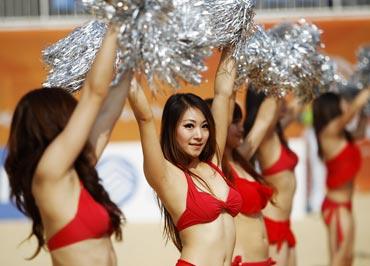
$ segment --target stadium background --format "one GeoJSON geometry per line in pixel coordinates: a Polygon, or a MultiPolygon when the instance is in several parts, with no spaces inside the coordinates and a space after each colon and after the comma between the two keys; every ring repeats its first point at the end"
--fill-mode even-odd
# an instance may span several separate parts
{"type": "MultiPolygon", "coordinates": [[[[41,50],[65,36],[74,28],[89,20],[81,12],[73,0],[0,0],[0,241],[0,265],[8,266],[35,265],[50,265],[50,259],[45,251],[30,263],[24,259],[34,250],[35,243],[31,241],[19,246],[20,242],[29,234],[31,224],[9,203],[9,192],[6,174],[2,166],[6,153],[5,145],[7,140],[12,113],[19,98],[31,88],[40,87],[47,73],[41,58],[41,50]]],[[[137,126],[130,109],[127,104],[113,133],[111,142],[98,166],[100,176],[113,199],[120,204],[128,219],[128,223],[124,230],[125,234],[124,242],[116,244],[119,265],[131,266],[136,265],[150,265],[159,266],[174,265],[178,254],[170,242],[166,247],[161,234],[160,218],[153,193],[146,183],[142,171],[142,158],[137,126]]],[[[296,21],[302,17],[315,24],[323,30],[322,40],[325,45],[324,51],[339,62],[343,72],[354,67],[357,49],[362,45],[370,43],[370,1],[270,1],[257,1],[258,8],[256,20],[267,28],[284,21],[296,21]]],[[[286,129],[290,145],[300,155],[300,162],[296,170],[298,185],[293,211],[294,225],[298,240],[298,265],[327,265],[325,230],[318,212],[324,191],[324,171],[315,154],[312,131],[303,118],[286,129]]],[[[366,229],[370,221],[370,215],[366,214],[370,201],[370,144],[369,133],[367,139],[360,141],[361,149],[365,160],[360,174],[356,182],[355,211],[358,228],[356,235],[355,265],[370,265],[370,229],[366,229]]],[[[207,60],[208,71],[204,74],[205,82],[198,87],[185,86],[180,90],[196,93],[205,98],[212,95],[213,80],[219,56],[217,51],[213,56],[207,60]]],[[[167,88],[168,94],[152,98],[152,104],[158,127],[163,105],[170,92],[167,88]]],[[[244,91],[238,93],[238,101],[243,105],[244,91]]]]}

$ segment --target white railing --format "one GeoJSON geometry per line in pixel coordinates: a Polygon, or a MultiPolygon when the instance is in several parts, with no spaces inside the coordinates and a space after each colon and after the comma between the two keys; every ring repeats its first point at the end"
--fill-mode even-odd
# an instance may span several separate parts
{"type": "MultiPolygon", "coordinates": [[[[72,17],[79,18],[83,12],[79,0],[0,0],[0,20],[5,21],[9,19],[14,21],[14,18],[43,19],[68,18],[72,17]]],[[[291,13],[298,12],[304,12],[310,9],[310,14],[312,14],[311,10],[314,9],[320,11],[324,10],[329,13],[334,13],[339,11],[356,10],[366,10],[370,11],[370,0],[257,0],[256,5],[258,14],[280,11],[291,13]]]]}
{"type": "Polygon", "coordinates": [[[0,0],[0,17],[40,17],[56,16],[77,15],[82,12],[80,6],[80,1],[76,0],[0,0]]]}
{"type": "Polygon", "coordinates": [[[340,8],[347,8],[345,7],[351,8],[366,5],[370,5],[370,0],[258,0],[257,3],[257,8],[262,9],[287,9],[318,8],[327,8],[331,9],[340,8]]]}

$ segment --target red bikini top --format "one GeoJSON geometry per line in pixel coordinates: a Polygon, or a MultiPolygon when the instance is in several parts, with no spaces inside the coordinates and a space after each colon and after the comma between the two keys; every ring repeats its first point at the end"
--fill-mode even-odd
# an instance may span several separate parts
{"type": "Polygon", "coordinates": [[[200,191],[196,187],[194,182],[189,174],[185,172],[186,177],[188,185],[188,189],[186,203],[186,208],[180,217],[178,221],[176,226],[178,231],[183,230],[193,225],[204,223],[208,223],[213,221],[217,219],[220,214],[225,211],[229,213],[233,217],[237,215],[241,208],[242,203],[242,199],[240,195],[236,190],[231,187],[223,173],[218,167],[211,162],[206,162],[214,169],[223,177],[230,187],[229,192],[227,198],[225,202],[216,198],[209,193],[200,191]]]}
{"type": "Polygon", "coordinates": [[[74,218],[60,230],[50,238],[47,244],[50,251],[88,239],[95,238],[99,238],[111,234],[112,230],[111,229],[110,217],[106,209],[100,204],[96,202],[81,183],[81,188],[78,205],[77,212],[74,218]]]}
{"type": "Polygon", "coordinates": [[[333,189],[337,188],[341,186],[354,179],[358,172],[361,166],[361,161],[362,157],[359,148],[353,142],[349,142],[338,155],[331,159],[325,162],[327,169],[327,178],[326,182],[328,188],[333,189]]]}
{"type": "Polygon", "coordinates": [[[263,209],[264,209],[273,194],[273,189],[268,186],[255,181],[250,181],[244,178],[241,178],[230,163],[230,167],[231,173],[233,177],[235,186],[238,191],[241,195],[243,202],[242,207],[240,212],[246,215],[250,215],[258,213],[263,209]]]}
{"type": "Polygon", "coordinates": [[[281,149],[280,156],[278,160],[272,165],[266,169],[262,170],[262,175],[266,176],[276,174],[286,170],[291,170],[293,171],[298,162],[298,156],[291,150],[285,145],[280,145],[281,149]]]}

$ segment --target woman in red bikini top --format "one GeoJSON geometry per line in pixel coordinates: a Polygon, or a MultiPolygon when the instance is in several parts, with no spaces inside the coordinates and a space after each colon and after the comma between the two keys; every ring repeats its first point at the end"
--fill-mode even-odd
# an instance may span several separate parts
{"type": "Polygon", "coordinates": [[[234,60],[225,58],[229,56],[224,52],[216,75],[214,103],[211,111],[204,100],[193,94],[175,94],[168,99],[163,110],[160,141],[157,136],[152,112],[142,89],[138,88],[130,90],[129,100],[139,125],[144,159],[144,171],[147,180],[159,197],[165,220],[165,232],[172,240],[182,255],[176,265],[219,266],[230,266],[235,240],[235,230],[233,217],[237,215],[242,203],[240,194],[230,186],[220,170],[220,161],[218,155],[222,156],[226,140],[228,113],[223,110],[228,110],[229,102],[232,93],[235,74],[234,60]]]}
{"type": "Polygon", "coordinates": [[[325,163],[327,170],[327,191],[325,199],[322,206],[322,214],[328,230],[330,251],[330,265],[352,265],[353,255],[354,229],[353,216],[351,210],[352,206],[353,182],[361,166],[361,155],[358,148],[352,139],[351,135],[345,128],[347,124],[361,109],[366,103],[370,97],[370,87],[361,91],[349,105],[340,95],[333,93],[326,93],[317,98],[313,103],[314,127],[319,149],[319,155],[325,163]],[[334,227],[336,230],[329,230],[334,227]]]}
{"type": "Polygon", "coordinates": [[[236,102],[231,123],[228,130],[228,134],[223,161],[223,169],[225,174],[242,196],[243,202],[240,213],[235,217],[236,235],[236,241],[233,258],[232,266],[251,266],[255,265],[264,266],[274,265],[275,264],[269,256],[269,245],[265,225],[262,214],[262,210],[267,204],[273,194],[273,190],[252,167],[251,164],[240,155],[237,149],[241,144],[244,136],[244,133],[241,108],[236,102]]]}
{"type": "Polygon", "coordinates": [[[116,266],[116,258],[110,237],[113,232],[118,239],[122,237],[121,226],[123,215],[119,208],[110,199],[99,180],[95,166],[107,143],[112,129],[122,110],[124,101],[127,95],[131,76],[130,72],[116,88],[109,88],[114,69],[116,45],[116,30],[108,29],[100,50],[82,88],[79,102],[62,88],[45,88],[33,90],[24,95],[17,105],[12,121],[8,143],[9,150],[5,165],[11,188],[11,195],[17,206],[33,223],[31,236],[35,236],[38,242],[37,250],[31,258],[35,257],[45,244],[49,249],[53,265],[88,266],[116,266]]]}
{"type": "Polygon", "coordinates": [[[248,161],[253,157],[257,159],[265,179],[276,191],[273,197],[274,204],[268,203],[266,207],[263,211],[265,218],[267,233],[270,246],[270,255],[277,265],[295,265],[295,239],[290,226],[290,216],[292,208],[292,204],[296,186],[296,181],[294,173],[294,169],[298,160],[297,156],[289,149],[285,140],[279,120],[282,113],[283,102],[274,98],[267,98],[263,94],[255,92],[252,84],[250,84],[247,92],[246,101],[246,120],[244,124],[244,128],[246,136],[244,141],[238,149],[239,153],[248,161]]]}

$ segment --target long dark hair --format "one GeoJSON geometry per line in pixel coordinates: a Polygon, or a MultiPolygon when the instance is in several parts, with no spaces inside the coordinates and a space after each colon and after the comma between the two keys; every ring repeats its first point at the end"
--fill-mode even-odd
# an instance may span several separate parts
{"type": "MultiPolygon", "coordinates": [[[[266,183],[263,178],[254,168],[251,163],[247,160],[234,148],[231,152],[232,159],[238,163],[254,180],[260,183],[266,184],[266,183]]],[[[231,168],[230,168],[228,155],[225,152],[222,159],[222,169],[227,179],[233,182],[234,178],[232,174],[231,168]]],[[[235,102],[233,113],[232,121],[231,123],[233,124],[238,123],[242,120],[243,116],[241,108],[238,103],[235,102]]],[[[210,98],[209,103],[211,103],[212,99],[211,100],[210,98]]]]}
{"type": "MultiPolygon", "coordinates": [[[[334,119],[342,114],[342,112],[340,104],[342,99],[340,95],[332,92],[328,92],[321,95],[313,101],[313,124],[315,132],[317,142],[318,146],[318,153],[321,158],[323,158],[322,147],[320,141],[319,136],[322,130],[334,119]]],[[[352,137],[350,133],[345,129],[343,129],[343,134],[348,141],[352,142],[352,137]]]]}
{"type": "MultiPolygon", "coordinates": [[[[245,136],[249,133],[252,128],[254,124],[260,107],[262,103],[266,97],[264,93],[256,91],[253,84],[249,82],[249,86],[247,91],[245,105],[246,103],[246,118],[244,124],[244,132],[245,136]]],[[[288,147],[287,141],[284,135],[283,129],[280,122],[277,122],[275,129],[276,134],[277,133],[281,143],[285,146],[288,147]]]]}
{"type": "MultiPolygon", "coordinates": [[[[17,208],[28,217],[32,220],[32,230],[27,239],[31,238],[34,234],[37,239],[38,243],[37,251],[28,259],[32,259],[38,254],[45,243],[44,232],[44,228],[39,211],[32,193],[32,181],[36,167],[45,150],[49,145],[65,127],[77,104],[76,99],[62,89],[58,88],[43,88],[33,90],[23,96],[17,105],[11,122],[10,133],[7,145],[8,153],[5,163],[5,169],[8,175],[11,191],[11,198],[15,203],[17,208]]],[[[90,143],[87,143],[74,163],[74,167],[78,175],[84,186],[96,201],[100,203],[105,207],[109,214],[113,230],[117,240],[121,240],[122,236],[121,225],[124,219],[123,214],[116,204],[112,202],[107,193],[101,184],[95,166],[96,159],[90,143]]]]}
{"type": "MultiPolygon", "coordinates": [[[[175,94],[170,97],[165,104],[162,116],[160,141],[163,154],[166,159],[184,171],[198,179],[202,183],[212,192],[212,191],[205,181],[199,176],[191,172],[188,168],[188,166],[194,158],[185,153],[179,145],[176,139],[176,129],[181,118],[188,108],[195,108],[201,111],[207,121],[209,130],[209,138],[203,150],[199,156],[199,161],[210,161],[216,153],[218,159],[219,154],[216,139],[215,123],[210,109],[205,101],[196,95],[189,93],[183,94],[175,94]]],[[[165,221],[164,228],[164,234],[173,241],[178,250],[182,251],[182,245],[178,230],[165,206],[158,200],[165,221]]]]}

